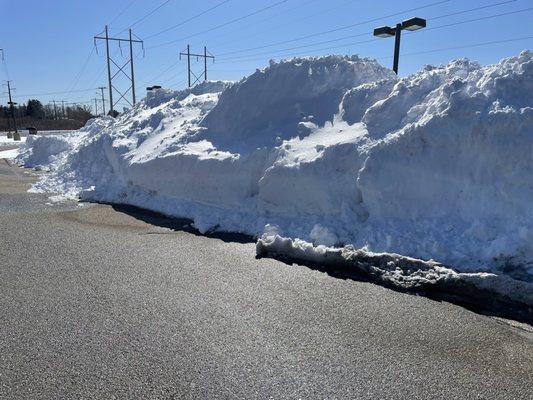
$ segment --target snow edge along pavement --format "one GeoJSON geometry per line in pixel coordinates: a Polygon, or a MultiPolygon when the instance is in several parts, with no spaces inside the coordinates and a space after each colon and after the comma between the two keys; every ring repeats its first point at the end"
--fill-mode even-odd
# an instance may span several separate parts
{"type": "Polygon", "coordinates": [[[432,260],[426,261],[391,253],[374,253],[348,245],[343,247],[316,246],[303,240],[284,237],[276,234],[264,234],[256,242],[256,257],[261,258],[273,258],[281,261],[312,266],[320,266],[322,271],[341,272],[344,277],[362,278],[396,290],[426,294],[430,297],[434,297],[480,308],[488,312],[533,323],[533,284],[513,279],[507,276],[490,273],[461,273],[432,260]]]}

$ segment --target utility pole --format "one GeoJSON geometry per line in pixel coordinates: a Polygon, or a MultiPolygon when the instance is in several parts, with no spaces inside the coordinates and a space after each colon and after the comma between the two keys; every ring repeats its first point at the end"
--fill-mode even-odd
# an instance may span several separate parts
{"type": "Polygon", "coordinates": [[[133,39],[134,34],[132,32],[129,28],[129,39],[109,37],[108,26],[106,25],[104,31],[106,36],[94,36],[93,40],[95,45],[97,40],[105,40],[106,46],[107,67],[108,75],[108,82],[110,106],[110,115],[114,114],[114,106],[120,102],[123,99],[133,107],[136,103],[134,74],[133,51],[133,43],[140,43],[144,52],[144,44],[142,40],[133,39]],[[109,41],[117,41],[119,45],[123,42],[129,42],[130,56],[126,63],[121,66],[118,64],[110,57],[109,46],[109,41]],[[112,84],[113,80],[121,72],[130,82],[129,88],[123,92],[120,91],[112,84]],[[113,90],[120,96],[117,101],[113,101],[113,90]],[[132,103],[126,97],[127,93],[131,90],[132,94],[132,103]],[[112,76],[111,74],[111,64],[113,64],[117,70],[112,76]],[[130,74],[128,75],[124,69],[129,63],[130,67],[130,74]]]}
{"type": "MultiPolygon", "coordinates": [[[[187,48],[187,53],[188,71],[188,86],[190,89],[191,85],[191,71],[190,54],[190,46],[188,43],[187,48]]],[[[181,58],[182,52],[181,54],[180,52],[180,60],[181,58]]]]}
{"type": "Polygon", "coordinates": [[[130,59],[131,75],[131,79],[132,85],[131,83],[133,105],[134,104],[136,103],[135,88],[134,72],[133,55],[133,48],[132,35],[132,31],[130,27],[129,32],[129,39],[130,59]]]}
{"type": "MultiPolygon", "coordinates": [[[[14,107],[17,103],[13,102],[12,99],[10,82],[8,79],[7,83],[9,100],[10,109],[13,122],[14,126],[14,131],[13,138],[16,142],[21,140],[20,135],[18,132],[17,127],[15,115],[14,107]]],[[[10,138],[10,136],[8,133],[8,138],[10,138]]]]}
{"type": "Polygon", "coordinates": [[[56,102],[55,100],[51,101],[53,102],[54,114],[54,119],[57,119],[57,113],[56,102]]]}
{"type": "Polygon", "coordinates": [[[180,52],[179,55],[181,61],[181,56],[187,56],[188,68],[188,86],[189,88],[195,85],[199,81],[201,80],[202,74],[204,77],[204,81],[207,81],[207,59],[212,59],[214,63],[215,58],[212,54],[207,51],[207,47],[204,45],[204,54],[194,54],[190,52],[190,45],[187,45],[187,52],[180,52]],[[201,57],[204,61],[204,71],[198,76],[192,71],[191,66],[191,56],[196,58],[198,62],[201,57]],[[195,76],[195,80],[196,81],[192,82],[191,75],[195,76]]]}
{"type": "Polygon", "coordinates": [[[107,88],[102,86],[97,88],[100,89],[101,93],[102,109],[103,114],[101,115],[105,116],[105,105],[104,90],[107,88]]]}
{"type": "MultiPolygon", "coordinates": [[[[208,47],[204,46],[204,81],[207,81],[207,57],[208,59],[207,52],[207,48],[208,47]]],[[[214,57],[213,58],[214,60],[214,57]]]]}
{"type": "Polygon", "coordinates": [[[109,44],[108,27],[106,24],[105,29],[106,53],[107,59],[108,83],[109,92],[110,106],[110,112],[112,115],[114,110],[113,107],[113,99],[112,82],[110,61],[109,44]]]}
{"type": "Polygon", "coordinates": [[[60,118],[65,119],[65,101],[63,100],[61,101],[62,105],[62,117],[60,118]]]}

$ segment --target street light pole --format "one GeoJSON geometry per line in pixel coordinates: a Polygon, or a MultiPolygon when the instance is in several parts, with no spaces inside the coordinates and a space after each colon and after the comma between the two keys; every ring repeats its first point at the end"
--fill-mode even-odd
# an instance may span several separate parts
{"type": "Polygon", "coordinates": [[[398,74],[399,57],[401,37],[401,31],[405,29],[406,30],[415,31],[426,27],[426,20],[418,17],[414,17],[397,24],[394,28],[389,26],[385,26],[379,27],[374,29],[374,36],[385,38],[395,36],[395,43],[393,65],[393,71],[398,74]]]}
{"type": "Polygon", "coordinates": [[[399,54],[400,50],[401,34],[401,24],[397,24],[395,30],[395,45],[394,52],[393,67],[393,71],[397,74],[398,74],[399,54]]]}

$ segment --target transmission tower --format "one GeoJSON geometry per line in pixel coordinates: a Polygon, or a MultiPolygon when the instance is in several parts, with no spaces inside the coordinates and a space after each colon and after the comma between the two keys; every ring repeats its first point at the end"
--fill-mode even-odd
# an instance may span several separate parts
{"type": "Polygon", "coordinates": [[[102,115],[105,116],[105,103],[104,90],[107,88],[103,86],[98,87],[98,88],[101,92],[102,110],[102,115]]]}
{"type": "Polygon", "coordinates": [[[187,56],[188,68],[188,86],[189,88],[195,85],[199,81],[200,81],[203,74],[204,78],[204,81],[207,81],[207,75],[208,71],[207,64],[207,60],[211,58],[215,62],[215,56],[208,52],[206,46],[204,46],[204,54],[195,54],[190,52],[190,45],[187,45],[187,52],[180,52],[179,55],[180,61],[182,56],[187,56]],[[191,57],[196,57],[197,62],[201,58],[203,58],[204,64],[204,69],[202,73],[198,76],[192,71],[191,66],[191,57]],[[192,74],[195,78],[194,82],[192,82],[191,76],[192,74]]]}
{"type": "Polygon", "coordinates": [[[144,43],[129,29],[129,39],[109,37],[107,24],[104,31],[106,36],[94,36],[93,40],[97,50],[97,40],[105,40],[106,46],[107,67],[108,75],[108,82],[110,106],[110,113],[114,115],[114,106],[120,102],[123,99],[132,106],[136,103],[133,54],[133,43],[140,43],[144,53],[144,43]],[[129,59],[121,66],[110,57],[109,48],[109,41],[115,41],[119,43],[119,47],[122,42],[129,42],[129,59]],[[126,91],[122,92],[113,85],[113,81],[120,72],[132,83],[126,91]],[[117,102],[113,100],[113,90],[120,96],[117,102]],[[130,102],[126,97],[127,93],[131,90],[132,94],[132,101],[130,102]],[[124,69],[129,63],[130,67],[130,71],[129,75],[124,69]],[[112,67],[111,63],[116,67],[117,71],[112,75],[112,67]],[[133,35],[138,39],[132,39],[133,35]]]}

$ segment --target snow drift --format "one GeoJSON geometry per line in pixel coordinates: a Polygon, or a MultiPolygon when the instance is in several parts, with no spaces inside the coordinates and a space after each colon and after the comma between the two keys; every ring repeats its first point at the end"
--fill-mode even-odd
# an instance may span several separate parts
{"type": "Polygon", "coordinates": [[[58,191],[90,200],[133,204],[174,216],[192,218],[198,230],[229,230],[260,236],[268,224],[278,234],[328,246],[349,244],[373,252],[391,252],[424,259],[433,259],[463,271],[494,271],[532,282],[533,278],[533,54],[527,51],[487,67],[463,58],[438,67],[428,67],[401,79],[373,60],[354,57],[298,58],[273,64],[236,83],[207,82],[183,91],[155,90],[132,110],[116,119],[93,120],[74,135],[63,139],[39,138],[26,142],[18,159],[19,164],[49,169],[53,172],[37,184],[33,190],[58,191]]]}

